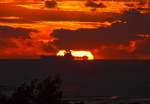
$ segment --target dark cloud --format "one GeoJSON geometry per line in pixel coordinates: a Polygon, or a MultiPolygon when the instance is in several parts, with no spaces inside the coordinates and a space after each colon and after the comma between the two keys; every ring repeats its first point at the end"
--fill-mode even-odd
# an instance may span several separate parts
{"type": "Polygon", "coordinates": [[[75,30],[64,30],[66,29],[55,30],[51,35],[59,39],[57,41],[56,39],[56,44],[61,47],[64,48],[70,48],[85,47],[94,48],[100,45],[113,44],[126,44],[130,41],[133,40],[137,40],[141,38],[136,35],[139,34],[150,34],[150,30],[149,28],[150,24],[149,19],[147,16],[141,14],[136,11],[130,11],[124,13],[121,18],[122,22],[118,22],[113,24],[109,27],[100,28],[94,29],[80,29],[73,31],[75,30]]]}
{"type": "Polygon", "coordinates": [[[129,10],[131,11],[126,12],[121,16],[121,20],[124,22],[128,22],[125,24],[128,25],[128,29],[129,33],[133,33],[132,32],[135,34],[150,34],[150,28],[149,30],[150,23],[150,19],[149,21],[150,15],[150,14],[140,14],[139,11],[133,10],[129,10]]]}
{"type": "Polygon", "coordinates": [[[146,38],[148,39],[143,39],[145,40],[138,41],[136,45],[137,45],[137,50],[136,48],[135,53],[137,53],[143,55],[150,55],[150,38],[146,38]]]}
{"type": "Polygon", "coordinates": [[[102,2],[98,3],[94,1],[87,1],[85,4],[86,7],[97,8],[106,8],[106,5],[103,3],[102,2]]]}
{"type": "Polygon", "coordinates": [[[30,33],[33,32],[39,32],[37,30],[31,29],[19,28],[15,28],[8,26],[0,26],[0,35],[1,39],[8,38],[24,38],[24,39],[26,38],[30,38],[30,33]]]}
{"type": "Polygon", "coordinates": [[[131,7],[135,7],[135,5],[130,3],[127,3],[123,5],[126,5],[124,6],[131,7]]]}
{"type": "Polygon", "coordinates": [[[94,1],[87,1],[85,4],[85,6],[90,8],[92,12],[93,11],[96,11],[97,8],[106,8],[107,6],[103,3],[102,2],[98,3],[94,1]]]}
{"type": "Polygon", "coordinates": [[[33,38],[32,35],[40,34],[40,32],[36,30],[32,29],[20,28],[16,28],[8,26],[0,26],[0,57],[31,57],[39,57],[40,55],[47,54],[51,54],[55,52],[56,53],[54,48],[53,48],[51,44],[47,44],[46,42],[43,42],[39,40],[33,38]]]}
{"type": "MultiPolygon", "coordinates": [[[[118,52],[116,51],[116,53],[123,53],[123,51],[127,51],[121,56],[128,56],[130,55],[125,55],[125,53],[129,53],[130,49],[127,48],[130,48],[130,42],[133,41],[139,41],[144,39],[144,37],[141,37],[137,34],[146,34],[150,35],[150,31],[149,26],[150,28],[150,22],[149,17],[150,19],[150,14],[142,14],[135,10],[131,10],[131,11],[124,12],[120,18],[120,21],[115,23],[108,27],[104,27],[93,29],[87,29],[69,30],[62,29],[56,30],[55,29],[51,35],[58,39],[53,43],[58,47],[64,49],[90,49],[99,48],[103,46],[117,46],[116,50],[120,50],[122,50],[118,52]],[[119,45],[120,47],[119,49],[118,47],[119,45]],[[126,49],[121,49],[124,48],[126,49]]],[[[108,49],[110,53],[111,47],[110,50],[108,49]]],[[[114,47],[112,48],[115,49],[114,47]]],[[[131,48],[133,48],[132,46],[131,48]]],[[[141,44],[142,46],[142,43],[141,44]]]]}
{"type": "Polygon", "coordinates": [[[104,48],[100,48],[100,52],[96,54],[102,55],[100,56],[103,56],[104,59],[135,59],[135,54],[132,52],[130,52],[130,46],[122,46],[122,49],[121,46],[107,46],[104,48]]]}
{"type": "Polygon", "coordinates": [[[25,40],[26,39],[30,39],[30,33],[33,32],[38,32],[38,31],[31,29],[19,28],[15,28],[8,26],[0,26],[0,49],[9,48],[16,48],[17,46],[16,40],[14,39],[21,39],[25,40]]]}
{"type": "Polygon", "coordinates": [[[44,44],[44,42],[42,47],[45,52],[47,52],[51,53],[56,54],[57,50],[58,51],[55,46],[52,46],[54,45],[50,42],[46,43],[48,44],[44,44]]]}
{"type": "Polygon", "coordinates": [[[45,7],[49,8],[53,8],[57,6],[57,4],[56,0],[46,0],[45,3],[45,7]]]}
{"type": "Polygon", "coordinates": [[[115,24],[110,28],[106,28],[88,29],[80,29],[75,31],[69,30],[65,30],[63,29],[59,30],[55,30],[51,35],[59,39],[55,41],[55,44],[59,47],[63,48],[78,49],[90,49],[98,47],[101,45],[108,45],[115,44],[113,45],[124,44],[128,44],[128,42],[132,40],[136,40],[140,38],[135,35],[137,34],[133,34],[133,35],[127,32],[127,26],[122,26],[122,24],[117,23],[119,24],[115,24]]]}

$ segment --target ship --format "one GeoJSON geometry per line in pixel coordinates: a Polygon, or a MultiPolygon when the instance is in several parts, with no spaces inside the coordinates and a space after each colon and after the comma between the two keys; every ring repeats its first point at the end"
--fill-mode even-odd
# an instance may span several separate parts
{"type": "Polygon", "coordinates": [[[41,57],[39,57],[43,60],[73,60],[74,58],[72,55],[70,50],[65,50],[64,56],[51,55],[47,56],[49,55],[41,55],[41,57]]]}
{"type": "Polygon", "coordinates": [[[77,57],[73,56],[70,50],[65,50],[64,55],[65,56],[61,56],[57,55],[59,56],[55,55],[48,55],[50,56],[46,55],[41,55],[41,57],[39,57],[43,60],[45,60],[52,61],[50,60],[55,61],[61,60],[59,61],[63,60],[61,61],[66,60],[70,61],[77,60],[88,60],[88,57],[86,56],[81,57],[77,57]]]}

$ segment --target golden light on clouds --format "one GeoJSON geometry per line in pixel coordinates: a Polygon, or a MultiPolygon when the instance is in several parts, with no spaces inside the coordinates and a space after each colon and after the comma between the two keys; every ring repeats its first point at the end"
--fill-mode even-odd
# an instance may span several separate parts
{"type": "MultiPolygon", "coordinates": [[[[113,12],[120,13],[125,10],[132,8],[136,8],[138,7],[138,3],[140,2],[134,1],[116,1],[118,2],[112,1],[104,1],[98,0],[94,3],[100,4],[98,3],[102,3],[107,7],[102,8],[104,7],[96,7],[96,10],[95,12],[113,12]]],[[[57,1],[57,7],[55,7],[56,10],[67,11],[78,11],[87,12],[91,12],[91,9],[92,11],[95,7],[87,7],[85,6],[86,2],[86,1],[75,0],[71,1],[73,0],[69,1],[71,0],[64,1],[66,0],[62,1],[57,1]]],[[[32,2],[17,4],[18,6],[30,9],[55,9],[53,8],[46,8],[44,2],[45,1],[40,1],[36,2],[32,2]]]]}

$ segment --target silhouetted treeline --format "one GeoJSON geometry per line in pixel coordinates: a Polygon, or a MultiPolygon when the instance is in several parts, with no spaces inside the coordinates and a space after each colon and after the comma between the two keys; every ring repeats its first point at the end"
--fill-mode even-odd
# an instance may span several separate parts
{"type": "Polygon", "coordinates": [[[13,92],[10,97],[6,96],[1,90],[0,93],[0,104],[59,104],[63,103],[62,99],[61,82],[62,82],[60,78],[57,76],[53,78],[49,76],[49,77],[45,78],[47,79],[41,80],[37,79],[33,80],[28,84],[24,83],[18,87],[13,92]]]}
{"type": "MultiPolygon", "coordinates": [[[[59,76],[55,76],[55,77],[48,76],[46,79],[42,80],[36,79],[32,80],[29,84],[25,83],[21,84],[20,86],[15,89],[11,95],[12,96],[7,96],[3,93],[2,89],[6,86],[0,86],[0,104],[84,104],[84,102],[82,101],[77,101],[71,102],[68,100],[63,100],[62,97],[61,84],[62,82],[59,76]]],[[[140,102],[135,102],[127,103],[126,100],[125,101],[126,103],[121,103],[120,100],[114,99],[110,100],[110,98],[107,103],[107,101],[102,103],[96,103],[99,104],[140,104],[140,102]]],[[[146,104],[150,104],[148,103],[143,103],[146,104]]]]}

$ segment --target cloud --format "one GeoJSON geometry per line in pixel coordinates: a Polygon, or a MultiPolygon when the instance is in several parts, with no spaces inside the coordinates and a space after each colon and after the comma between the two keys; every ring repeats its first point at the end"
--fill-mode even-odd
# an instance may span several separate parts
{"type": "Polygon", "coordinates": [[[64,47],[75,48],[84,46],[82,47],[97,47],[98,45],[113,44],[127,44],[129,41],[134,40],[142,39],[136,35],[139,34],[150,34],[149,25],[150,27],[149,19],[139,13],[135,11],[128,11],[130,12],[125,12],[121,17],[122,22],[118,22],[113,24],[109,27],[104,27],[93,29],[80,29],[73,31],[75,30],[67,30],[63,29],[55,30],[54,31],[51,35],[59,39],[57,41],[56,39],[56,44],[60,44],[58,45],[64,48],[64,47]],[[91,44],[88,44],[89,43],[91,44]]]}
{"type": "Polygon", "coordinates": [[[99,48],[99,51],[95,54],[99,54],[98,55],[99,58],[110,59],[135,59],[136,58],[135,55],[132,51],[133,49],[134,51],[134,47],[131,47],[130,44],[128,45],[124,46],[126,45],[114,45],[110,46],[112,45],[107,46],[103,46],[99,48]]]}
{"type": "Polygon", "coordinates": [[[88,7],[92,8],[91,11],[94,11],[98,8],[106,8],[107,6],[103,3],[102,2],[98,3],[94,1],[87,1],[85,4],[86,7],[88,7]]]}
{"type": "Polygon", "coordinates": [[[99,8],[106,8],[106,5],[105,7],[104,3],[99,2],[101,3],[97,3],[93,1],[87,1],[85,4],[86,7],[99,8]]]}
{"type": "Polygon", "coordinates": [[[8,39],[3,40],[5,39],[0,39],[0,50],[3,49],[5,49],[9,47],[10,48],[16,48],[16,44],[12,41],[8,39]]]}
{"type": "Polygon", "coordinates": [[[45,3],[45,7],[49,8],[53,8],[57,6],[57,4],[56,0],[46,0],[45,3]]]}
{"type": "Polygon", "coordinates": [[[11,18],[11,16],[7,17],[0,16],[0,22],[5,23],[19,23],[24,24],[22,23],[26,23],[30,24],[28,23],[32,24],[30,23],[35,23],[35,21],[24,19],[26,18],[21,17],[15,18],[11,18]]]}
{"type": "Polygon", "coordinates": [[[21,39],[25,40],[26,39],[30,39],[30,33],[33,32],[38,32],[38,31],[31,29],[19,28],[15,28],[8,26],[0,26],[0,49],[11,48],[16,48],[17,46],[16,42],[13,40],[17,39],[21,39]]]}
{"type": "Polygon", "coordinates": [[[138,41],[136,45],[137,46],[137,50],[136,48],[135,53],[137,53],[141,55],[150,55],[150,38],[149,38],[142,40],[138,41]]]}
{"type": "Polygon", "coordinates": [[[128,30],[131,34],[133,32],[135,34],[150,34],[150,29],[149,28],[150,24],[149,17],[150,19],[150,14],[144,14],[138,13],[140,12],[135,10],[132,10],[128,11],[127,13],[127,11],[121,16],[121,20],[128,23],[125,24],[128,25],[128,30]]]}
{"type": "Polygon", "coordinates": [[[17,28],[8,26],[0,26],[0,57],[31,57],[29,58],[35,57],[39,57],[41,55],[47,54],[51,54],[56,51],[55,50],[50,43],[44,42],[38,39],[35,36],[40,34],[40,32],[36,30],[32,29],[21,28],[17,28]]]}
{"type": "Polygon", "coordinates": [[[37,9],[27,8],[21,7],[17,5],[5,3],[0,3],[0,18],[1,16],[0,22],[6,22],[11,23],[9,22],[20,23],[31,23],[39,21],[73,21],[90,22],[104,22],[108,20],[112,17],[116,18],[119,15],[116,13],[110,13],[112,12],[102,13],[87,12],[77,11],[63,11],[59,9],[60,10],[52,9],[37,9]],[[19,19],[2,18],[4,17],[16,17],[19,19]]]}
{"type": "Polygon", "coordinates": [[[123,53],[122,56],[129,56],[131,55],[126,55],[132,52],[134,50],[129,48],[133,48],[135,49],[135,45],[134,46],[130,43],[132,42],[135,41],[133,42],[139,41],[144,39],[144,37],[141,37],[137,34],[146,34],[150,35],[150,31],[149,26],[150,28],[150,24],[149,17],[150,19],[150,14],[142,14],[135,10],[129,10],[131,11],[124,12],[120,18],[119,22],[117,22],[108,27],[102,27],[94,29],[86,29],[70,30],[62,29],[56,30],[55,29],[51,35],[56,38],[58,39],[54,41],[54,43],[58,48],[63,49],[98,49],[96,48],[102,49],[103,46],[108,47],[104,49],[106,50],[104,51],[111,52],[111,50],[115,52],[120,54],[123,53]],[[118,52],[116,51],[114,50],[118,50],[118,52]],[[113,48],[110,47],[114,46],[113,47],[113,48]]]}
{"type": "Polygon", "coordinates": [[[37,30],[31,29],[19,28],[15,28],[8,26],[0,26],[0,35],[1,39],[8,38],[22,38],[27,39],[25,38],[30,38],[30,33],[33,32],[39,32],[37,30]]]}

